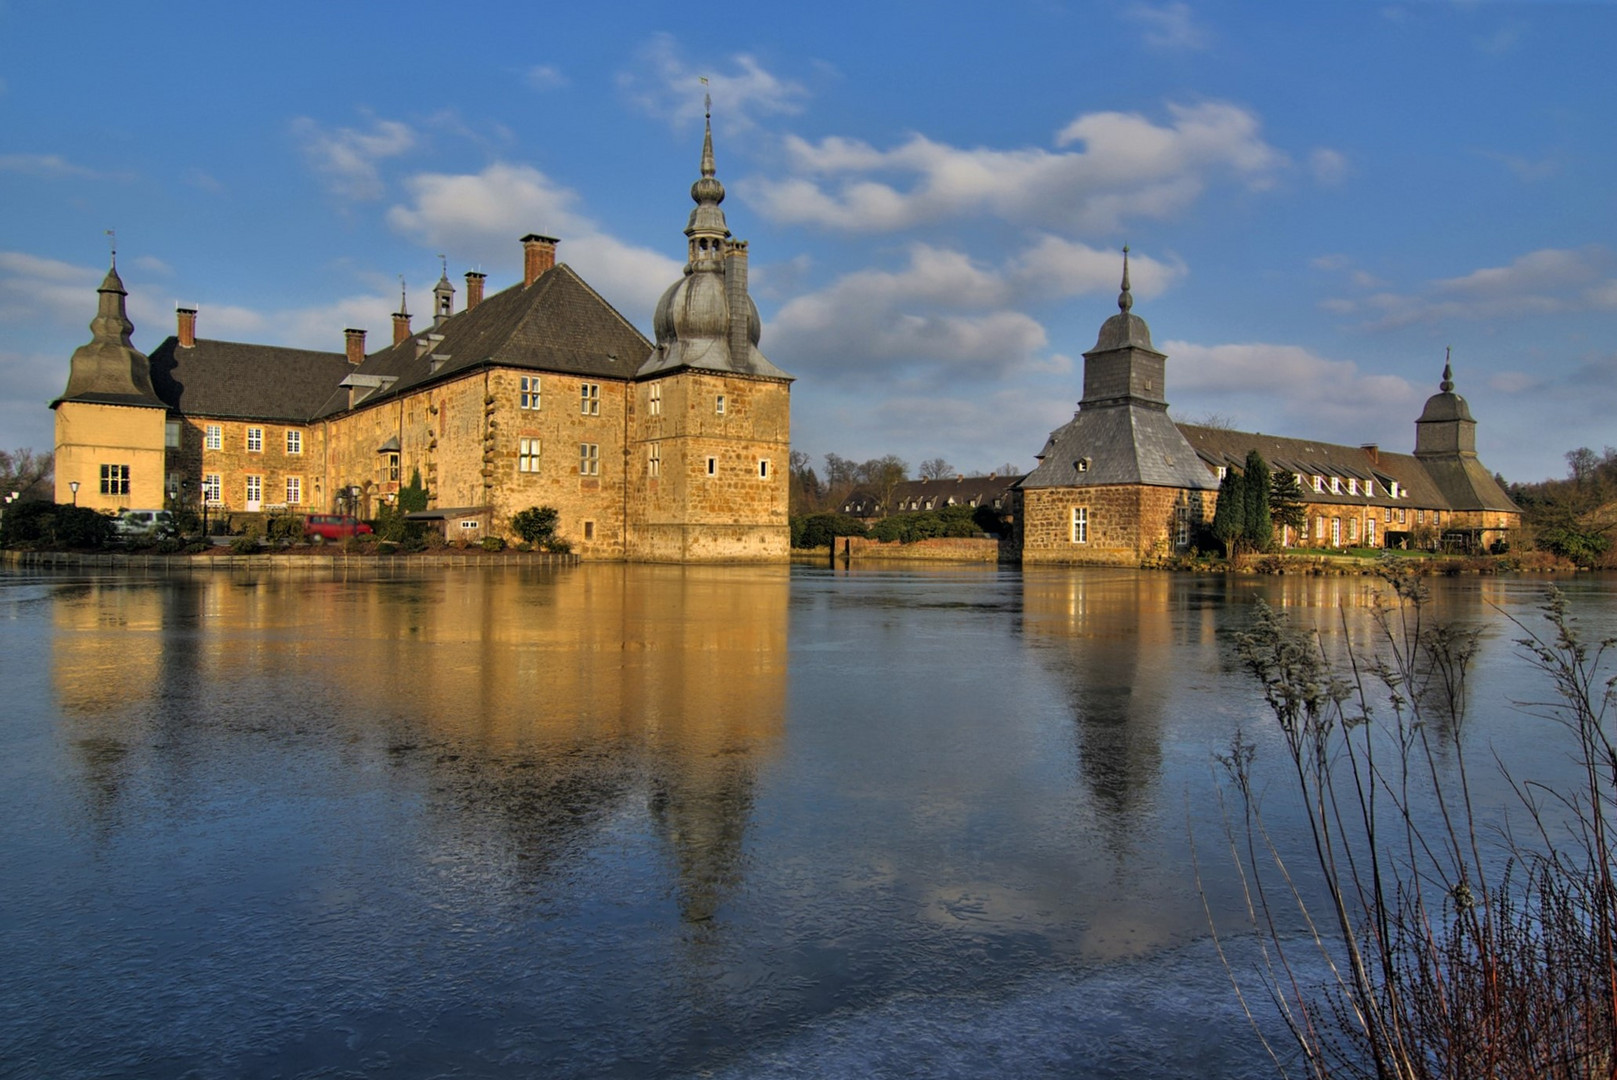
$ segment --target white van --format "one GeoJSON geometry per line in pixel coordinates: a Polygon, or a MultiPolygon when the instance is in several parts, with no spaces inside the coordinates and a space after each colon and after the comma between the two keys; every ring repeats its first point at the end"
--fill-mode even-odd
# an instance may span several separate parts
{"type": "Polygon", "coordinates": [[[174,535],[175,531],[171,512],[164,510],[140,509],[125,509],[120,512],[113,524],[114,531],[120,536],[126,538],[162,538],[174,535]]]}

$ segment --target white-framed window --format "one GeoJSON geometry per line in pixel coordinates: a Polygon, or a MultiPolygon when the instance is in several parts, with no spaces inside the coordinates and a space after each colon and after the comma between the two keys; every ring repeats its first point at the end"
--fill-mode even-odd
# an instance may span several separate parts
{"type": "Polygon", "coordinates": [[[758,463],[758,472],[759,478],[767,480],[770,474],[770,463],[769,459],[760,459],[758,463]]]}
{"type": "Polygon", "coordinates": [[[288,429],[285,434],[286,438],[286,453],[293,456],[301,455],[303,451],[302,431],[294,429],[288,429]]]}
{"type": "Polygon", "coordinates": [[[165,425],[165,448],[170,449],[178,449],[181,445],[181,422],[177,420],[168,420],[165,425]]]}
{"type": "Polygon", "coordinates": [[[1424,509],[1417,509],[1416,514],[1416,525],[1422,525],[1425,523],[1425,513],[1424,509]]]}
{"type": "Polygon", "coordinates": [[[653,383],[648,388],[648,415],[661,415],[662,409],[662,383],[653,383]]]}
{"type": "Polygon", "coordinates": [[[1323,540],[1325,536],[1325,517],[1317,514],[1315,526],[1315,538],[1318,540],[1323,540]]]}
{"type": "Polygon", "coordinates": [[[480,522],[475,519],[462,519],[459,524],[462,531],[472,531],[477,530],[480,526],[480,522]]]}
{"type": "Polygon", "coordinates": [[[1342,536],[1341,517],[1333,517],[1331,520],[1331,546],[1336,547],[1341,546],[1342,536]]]}
{"type": "Polygon", "coordinates": [[[1364,480],[1364,494],[1368,497],[1374,497],[1375,493],[1375,481],[1371,479],[1364,480]]]}
{"type": "Polygon", "coordinates": [[[1359,532],[1359,522],[1357,518],[1353,518],[1349,520],[1349,537],[1350,541],[1357,541],[1359,532]]]}
{"type": "Polygon", "coordinates": [[[100,493],[104,495],[130,495],[130,466],[121,464],[101,464],[100,469],[100,493]]]}
{"type": "Polygon", "coordinates": [[[285,501],[288,506],[301,504],[301,478],[296,476],[287,476],[286,481],[286,494],[285,501]]]}
{"type": "Polygon", "coordinates": [[[581,414],[593,416],[600,414],[600,384],[592,383],[582,383],[580,386],[581,396],[580,400],[581,414]]]}
{"type": "Polygon", "coordinates": [[[1175,509],[1175,545],[1182,548],[1188,546],[1189,540],[1189,512],[1187,507],[1180,506],[1175,509]]]}
{"type": "Polygon", "coordinates": [[[532,473],[538,472],[540,468],[541,442],[540,438],[530,438],[524,437],[519,439],[519,453],[518,464],[519,472],[532,473]]]}
{"type": "Polygon", "coordinates": [[[386,480],[393,482],[399,481],[401,472],[400,465],[400,455],[396,452],[390,452],[387,456],[386,467],[386,480]]]}
{"type": "Polygon", "coordinates": [[[1375,517],[1371,516],[1366,520],[1366,545],[1372,547],[1376,546],[1377,524],[1375,517]]]}
{"type": "Polygon", "coordinates": [[[725,395],[721,394],[716,396],[715,401],[715,411],[716,415],[725,415],[726,411],[726,399],[725,395]]]}
{"type": "Polygon", "coordinates": [[[520,388],[519,405],[522,410],[541,410],[541,376],[521,376],[520,381],[520,388]]]}
{"type": "Polygon", "coordinates": [[[1313,478],[1313,488],[1316,493],[1324,493],[1324,477],[1316,474],[1313,478]]]}
{"type": "Polygon", "coordinates": [[[1330,479],[1330,489],[1332,494],[1341,494],[1341,481],[1340,477],[1332,476],[1330,479]]]}
{"type": "Polygon", "coordinates": [[[245,438],[245,447],[247,452],[262,452],[264,429],[260,427],[247,427],[245,438]]]}
{"type": "Polygon", "coordinates": [[[1349,478],[1349,495],[1357,495],[1359,492],[1359,481],[1355,478],[1349,478]]]}
{"type": "Polygon", "coordinates": [[[1398,520],[1400,524],[1407,524],[1407,508],[1399,508],[1398,513],[1398,520]]]}
{"type": "Polygon", "coordinates": [[[598,444],[580,443],[580,462],[579,469],[580,475],[587,476],[599,475],[599,449],[598,444]]]}
{"type": "Polygon", "coordinates": [[[1089,524],[1087,507],[1073,507],[1072,511],[1071,526],[1071,539],[1073,543],[1082,544],[1088,541],[1088,528],[1089,524]]]}
{"type": "Polygon", "coordinates": [[[245,489],[246,507],[249,512],[257,512],[262,502],[263,485],[261,475],[247,475],[245,479],[245,489]]]}
{"type": "MultiPolygon", "coordinates": [[[[1221,481],[1226,478],[1228,471],[1227,466],[1216,466],[1216,477],[1221,481]]],[[[1084,471],[1081,462],[1079,464],[1079,471],[1084,471]]]]}
{"type": "Polygon", "coordinates": [[[717,461],[716,457],[710,456],[706,458],[706,475],[711,476],[715,476],[717,471],[717,461]]]}
{"type": "Polygon", "coordinates": [[[200,490],[203,502],[210,505],[219,505],[222,501],[222,489],[221,474],[211,473],[203,476],[200,490]]]}
{"type": "Polygon", "coordinates": [[[1441,510],[1434,510],[1432,513],[1432,524],[1436,526],[1441,524],[1441,510]]]}
{"type": "Polygon", "coordinates": [[[647,465],[648,475],[654,478],[660,476],[660,443],[653,442],[649,444],[647,465]]]}
{"type": "Polygon", "coordinates": [[[206,424],[205,429],[205,449],[214,451],[222,449],[222,427],[218,424],[206,424]]]}

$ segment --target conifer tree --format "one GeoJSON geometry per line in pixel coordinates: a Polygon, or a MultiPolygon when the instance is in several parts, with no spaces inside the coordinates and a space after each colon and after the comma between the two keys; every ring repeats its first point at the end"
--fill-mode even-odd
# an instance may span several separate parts
{"type": "Polygon", "coordinates": [[[1241,474],[1232,468],[1228,468],[1221,480],[1211,529],[1216,539],[1225,546],[1226,557],[1232,557],[1245,534],[1245,519],[1246,511],[1245,486],[1241,474]]]}
{"type": "Polygon", "coordinates": [[[1257,449],[1253,447],[1247,455],[1242,481],[1244,509],[1243,530],[1246,542],[1256,551],[1267,551],[1272,546],[1273,528],[1270,509],[1271,470],[1257,449]]]}
{"type": "Polygon", "coordinates": [[[1290,471],[1278,470],[1273,473],[1270,486],[1269,511],[1274,528],[1278,530],[1290,527],[1302,538],[1307,524],[1301,490],[1296,475],[1290,471]]]}

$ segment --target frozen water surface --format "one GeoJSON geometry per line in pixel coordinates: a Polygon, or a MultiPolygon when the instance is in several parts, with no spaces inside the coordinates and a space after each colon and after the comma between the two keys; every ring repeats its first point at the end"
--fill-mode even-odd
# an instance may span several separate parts
{"type": "MultiPolygon", "coordinates": [[[[1191,864],[1192,834],[1217,919],[1238,932],[1240,905],[1219,828],[1211,757],[1241,724],[1272,754],[1260,700],[1233,663],[1230,639],[1258,595],[1337,636],[1364,634],[1363,579],[1214,579],[1113,571],[1014,572],[968,569],[886,572],[585,566],[570,570],[471,569],[330,581],[272,574],[163,577],[0,575],[0,656],[8,700],[0,718],[0,1075],[23,1077],[806,1077],[1271,1075],[1211,943],[1191,864]]],[[[1534,581],[1471,578],[1435,581],[1442,613],[1487,625],[1473,723],[1522,770],[1553,779],[1567,764],[1541,725],[1507,704],[1532,677],[1515,657],[1503,612],[1531,620],[1543,587],[1534,581]]],[[[1612,583],[1582,578],[1571,586],[1578,612],[1609,631],[1612,583]]],[[[1254,954],[1239,936],[1227,943],[1244,979],[1254,954]]],[[[1269,812],[1285,832],[1286,794],[1277,780],[1269,812]]],[[[1503,786],[1483,778],[1478,797],[1503,806],[1503,786]]]]}

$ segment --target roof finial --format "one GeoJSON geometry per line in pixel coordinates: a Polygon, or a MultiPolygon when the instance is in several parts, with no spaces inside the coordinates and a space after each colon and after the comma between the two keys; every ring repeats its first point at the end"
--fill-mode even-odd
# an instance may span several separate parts
{"type": "Polygon", "coordinates": [[[110,258],[110,268],[116,270],[116,242],[115,229],[106,229],[104,231],[109,240],[110,258]]]}
{"type": "Polygon", "coordinates": [[[441,274],[442,278],[447,279],[447,260],[446,255],[440,253],[439,256],[441,263],[441,274]]]}
{"type": "Polygon", "coordinates": [[[712,141],[711,122],[711,95],[705,95],[705,132],[700,167],[700,176],[709,178],[714,177],[716,173],[712,141]]]}
{"type": "Polygon", "coordinates": [[[1452,378],[1451,359],[1452,347],[1448,346],[1445,351],[1445,364],[1440,390],[1444,393],[1453,393],[1454,385],[1452,378]]]}
{"type": "Polygon", "coordinates": [[[1124,255],[1121,291],[1118,300],[1119,310],[1124,314],[1128,314],[1132,307],[1128,262],[1129,247],[1125,245],[1122,250],[1124,255]]]}
{"type": "Polygon", "coordinates": [[[406,282],[402,273],[399,277],[401,296],[401,301],[398,314],[403,315],[408,315],[406,282]]]}

